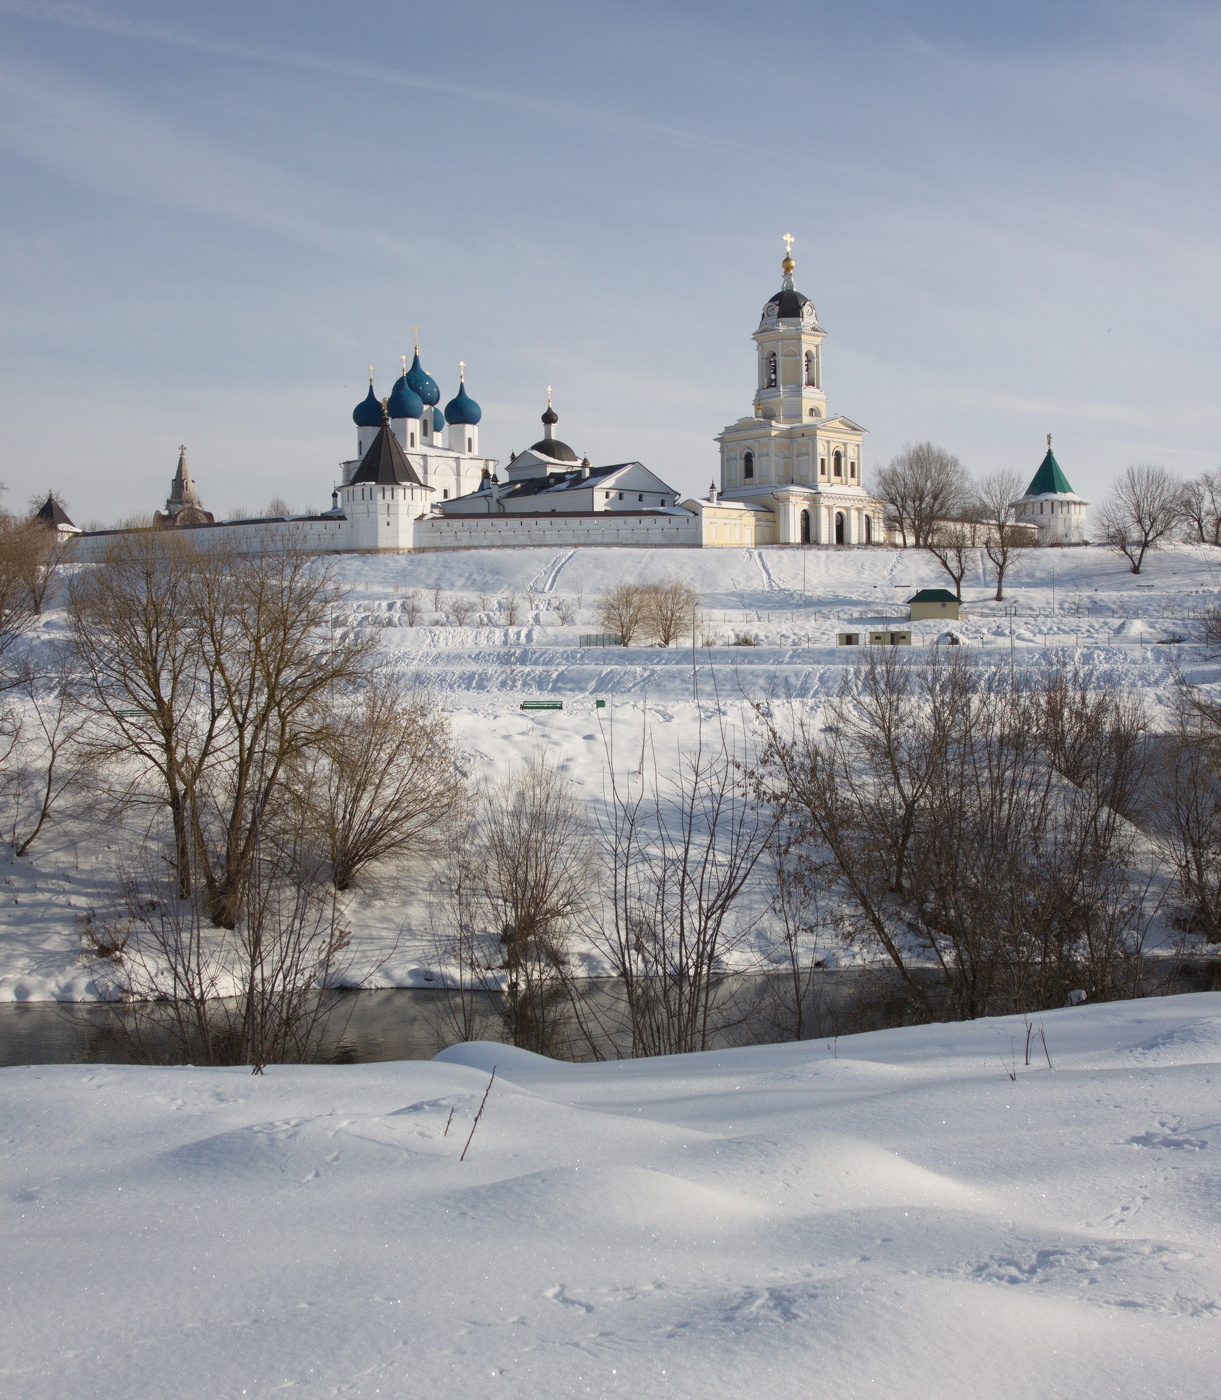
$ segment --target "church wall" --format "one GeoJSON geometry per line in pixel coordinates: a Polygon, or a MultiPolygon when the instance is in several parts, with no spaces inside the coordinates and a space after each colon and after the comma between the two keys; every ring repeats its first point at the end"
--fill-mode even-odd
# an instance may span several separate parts
{"type": "Polygon", "coordinates": [[[415,522],[414,541],[416,550],[553,545],[698,547],[701,541],[696,516],[686,517],[632,514],[625,511],[590,515],[495,516],[427,517],[415,522]]]}

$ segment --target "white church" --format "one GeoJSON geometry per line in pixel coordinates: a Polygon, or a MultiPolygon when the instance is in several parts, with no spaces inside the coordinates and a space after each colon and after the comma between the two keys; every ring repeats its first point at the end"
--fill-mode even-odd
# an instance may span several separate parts
{"type": "MultiPolygon", "coordinates": [[[[294,544],[325,552],[392,552],[483,547],[605,545],[656,547],[869,546],[888,544],[884,503],[865,489],[864,428],[846,415],[830,413],[822,378],[825,334],[811,300],[795,289],[791,239],[787,235],[780,290],[765,303],[754,338],[756,379],[750,410],[719,433],[720,479],[703,499],[685,499],[639,460],[595,466],[555,433],[559,418],[548,394],[541,439],[503,464],[480,453],[481,408],[468,391],[462,365],[455,394],[441,409],[439,386],[420,364],[419,344],[386,398],[379,398],[373,384],[351,415],[356,428],[356,455],[342,463],[330,510],[317,514],[217,521],[203,509],[182,450],[166,507],[155,516],[156,528],[193,531],[197,538],[249,553],[294,544]]],[[[1074,495],[1050,451],[1014,514],[1040,527],[1039,540],[1064,544],[1083,538],[1085,501],[1074,495]]],[[[78,555],[93,557],[115,531],[79,533],[78,555]]]]}

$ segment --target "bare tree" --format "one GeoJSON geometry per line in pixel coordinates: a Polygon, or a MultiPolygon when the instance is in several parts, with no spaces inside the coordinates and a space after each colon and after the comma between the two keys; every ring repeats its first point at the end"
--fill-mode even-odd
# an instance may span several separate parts
{"type": "Polygon", "coordinates": [[[1022,483],[1016,472],[1000,471],[983,478],[977,490],[977,515],[985,528],[983,547],[996,575],[995,601],[1003,601],[1005,576],[1021,557],[1021,550],[1027,547],[1029,531],[1015,524],[1013,503],[1021,495],[1022,483]]]}
{"type": "Polygon", "coordinates": [[[315,822],[328,854],[331,878],[337,890],[347,890],[365,867],[410,855],[426,861],[437,855],[450,838],[466,801],[466,787],[455,766],[455,754],[448,721],[434,699],[422,691],[405,691],[393,678],[374,677],[360,689],[354,708],[341,711],[320,738],[320,751],[308,789],[315,822]]]}
{"type": "Polygon", "coordinates": [[[450,955],[459,965],[461,977],[484,994],[497,993],[501,1001],[504,1033],[512,1043],[547,1055],[568,1050],[573,1036],[570,943],[575,921],[589,910],[592,849],[585,813],[563,776],[538,758],[485,788],[477,799],[474,821],[457,846],[450,876],[450,955]]]}
{"type": "Polygon", "coordinates": [[[867,657],[821,722],[774,734],[763,772],[776,800],[784,802],[813,867],[836,876],[837,888],[865,943],[886,954],[902,984],[912,1015],[936,1016],[940,997],[957,1017],[1061,1005],[1069,989],[1084,985],[1100,998],[1139,995],[1150,882],[1137,868],[1133,829],[1113,803],[1132,786],[1137,745],[1125,710],[1063,705],[1057,721],[1047,719],[1049,686],[1016,687],[1002,670],[981,668],[960,653],[926,659],[867,657]],[[936,993],[917,972],[914,960],[924,956],[937,964],[941,983],[936,993]],[[1057,765],[1056,746],[1070,768],[1076,757],[1079,782],[1067,781],[1057,765]]]}
{"type": "Polygon", "coordinates": [[[81,741],[89,717],[72,691],[73,677],[60,657],[37,678],[29,677],[20,689],[28,722],[22,725],[18,741],[19,761],[6,774],[6,793],[11,809],[12,840],[16,856],[25,856],[65,797],[77,791],[96,763],[92,749],[81,741]]]}
{"type": "Polygon", "coordinates": [[[886,503],[892,523],[899,530],[903,546],[925,547],[938,521],[957,518],[970,506],[972,495],[967,472],[957,457],[929,441],[908,446],[875,476],[875,491],[886,503]]]}
{"type": "Polygon", "coordinates": [[[362,676],[375,639],[355,632],[336,633],[329,625],[343,596],[330,565],[291,548],[250,559],[197,549],[168,533],[120,536],[100,564],[84,575],[70,597],[72,636],[93,711],[106,723],[108,752],[136,757],[157,780],[172,815],[180,895],[190,894],[193,873],[202,877],[213,921],[232,927],[238,916],[247,867],[273,833],[289,798],[287,780],[329,727],[329,703],[345,684],[362,676]]]}
{"type": "Polygon", "coordinates": [[[422,612],[422,606],[418,590],[409,589],[404,594],[400,604],[400,613],[409,627],[414,627],[418,622],[422,612]]]}
{"type": "Polygon", "coordinates": [[[1117,549],[1129,560],[1132,574],[1139,574],[1147,552],[1173,533],[1183,522],[1187,511],[1182,482],[1165,468],[1154,465],[1134,465],[1125,469],[1100,513],[1099,524],[1103,542],[1117,549]]]}
{"type": "Polygon", "coordinates": [[[327,990],[341,973],[351,936],[341,919],[335,892],[311,853],[312,843],[304,824],[282,831],[274,846],[264,846],[244,868],[240,915],[232,929],[210,925],[197,901],[182,900],[152,877],[129,877],[121,907],[91,918],[91,939],[121,950],[121,972],[127,1004],[125,1027],[135,1058],[147,1061],[250,1065],[257,1074],[269,1063],[306,1062],[316,1057],[335,1005],[327,990]]]}
{"type": "Polygon", "coordinates": [[[191,813],[196,856],[214,922],[231,926],[238,916],[247,866],[273,831],[292,770],[330,729],[329,705],[342,686],[364,679],[375,640],[372,635],[334,634],[329,622],[344,595],[332,565],[291,547],[249,558],[210,553],[196,572],[192,594],[198,664],[205,676],[198,693],[207,715],[207,751],[200,756],[191,790],[191,813]]]}
{"type": "Polygon", "coordinates": [[[1155,783],[1148,824],[1176,879],[1174,920],[1184,932],[1200,936],[1208,943],[1221,942],[1221,760],[1216,733],[1202,732],[1202,726],[1188,721],[1162,742],[1163,752],[1155,769],[1155,783]]]}
{"type": "Polygon", "coordinates": [[[37,614],[37,607],[29,586],[31,552],[37,538],[29,526],[4,513],[0,513],[0,691],[21,684],[28,674],[27,658],[22,655],[21,643],[33,625],[37,614]]]}
{"type": "Polygon", "coordinates": [[[460,626],[465,626],[474,609],[471,600],[459,594],[450,600],[449,607],[449,615],[455,625],[460,626]]]}
{"type": "Polygon", "coordinates": [[[604,591],[597,601],[597,612],[599,625],[620,637],[624,646],[630,646],[638,633],[644,630],[648,620],[649,596],[647,588],[639,584],[622,582],[604,591]]]}
{"type": "Polygon", "coordinates": [[[940,521],[927,534],[924,547],[937,561],[953,582],[956,596],[961,602],[961,584],[975,550],[974,542],[975,532],[972,523],[957,521],[940,521]]]}
{"type": "Polygon", "coordinates": [[[697,746],[671,780],[660,777],[654,762],[649,780],[636,791],[620,787],[613,773],[602,842],[608,889],[607,906],[596,934],[598,945],[623,985],[632,1055],[678,1053],[706,1049],[718,1028],[717,991],[725,961],[746,942],[763,909],[750,898],[753,877],[775,827],[774,813],[753,799],[744,777],[742,744],[723,733],[710,740],[701,730],[697,746]]]}
{"type": "Polygon", "coordinates": [[[171,817],[178,898],[190,896],[194,856],[192,798],[199,767],[213,747],[206,711],[206,676],[199,666],[198,628],[193,589],[197,555],[189,537],[172,532],[118,535],[104,551],[101,562],[85,571],[70,589],[68,612],[71,642],[83,681],[82,698],[106,728],[98,746],[99,756],[129,756],[154,778],[171,817]]]}
{"type": "Polygon", "coordinates": [[[576,610],[573,601],[566,597],[561,597],[557,604],[557,614],[561,625],[569,625],[575,620],[576,610]]]}
{"type": "Polygon", "coordinates": [[[1185,484],[1183,491],[1185,533],[1187,541],[1221,547],[1221,472],[1206,472],[1185,484]]]}
{"type": "Polygon", "coordinates": [[[507,626],[516,626],[519,620],[521,601],[515,593],[509,592],[503,596],[501,603],[502,623],[507,626]]]}
{"type": "Polygon", "coordinates": [[[695,626],[699,597],[695,588],[683,580],[667,575],[645,587],[646,595],[645,625],[649,633],[664,647],[683,637],[690,637],[695,626]]]}

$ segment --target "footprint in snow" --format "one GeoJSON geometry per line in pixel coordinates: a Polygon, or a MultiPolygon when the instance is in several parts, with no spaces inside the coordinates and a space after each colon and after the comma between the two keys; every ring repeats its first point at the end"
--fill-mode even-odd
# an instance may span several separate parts
{"type": "Polygon", "coordinates": [[[1149,1132],[1127,1139],[1128,1144],[1148,1148],[1199,1150],[1206,1148],[1208,1144],[1207,1139],[1164,1133],[1149,1132]]]}

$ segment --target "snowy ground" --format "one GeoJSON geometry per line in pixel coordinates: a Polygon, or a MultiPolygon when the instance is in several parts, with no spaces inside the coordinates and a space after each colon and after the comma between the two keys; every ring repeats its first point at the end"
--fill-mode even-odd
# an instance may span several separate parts
{"type": "MultiPolygon", "coordinates": [[[[836,632],[907,625],[904,604],[916,588],[946,583],[935,561],[920,552],[883,549],[735,550],[527,549],[345,557],[337,563],[354,594],[335,627],[375,627],[388,663],[433,688],[449,710],[470,772],[495,774],[531,753],[545,753],[593,802],[601,796],[612,757],[619,781],[631,781],[645,733],[663,769],[692,737],[697,717],[726,712],[742,729],[751,725],[749,700],[764,697],[810,707],[832,692],[860,653],[834,646],[836,632]],[[700,589],[703,613],[695,647],[582,648],[581,637],[597,632],[596,594],[619,579],[652,577],[676,572],[700,589]],[[522,712],[522,699],[563,699],[564,712],[522,712]],[[464,626],[445,620],[460,599],[474,610],[464,626]],[[510,596],[517,600],[518,622],[501,626],[510,596]],[[405,622],[412,592],[422,610],[415,626],[405,622]],[[757,642],[753,647],[729,645],[739,635],[757,642]]],[[[1180,546],[1153,554],[1138,578],[1115,552],[1091,547],[1030,552],[1013,577],[1006,604],[991,602],[992,586],[978,567],[964,580],[968,617],[952,630],[997,666],[1041,667],[1052,657],[1072,656],[1090,667],[1098,684],[1131,687],[1157,709],[1169,696],[1176,662],[1195,680],[1214,676],[1191,644],[1194,614],[1216,601],[1221,583],[1221,551],[1180,546]]],[[[120,842],[114,833],[68,822],[48,831],[26,860],[0,857],[0,1000],[85,1000],[107,993],[109,966],[80,961],[78,916],[113,899],[120,842]]],[[[351,977],[368,985],[421,985],[436,957],[410,880],[396,874],[355,897],[349,916],[357,935],[351,977]]],[[[911,624],[917,646],[946,633],[945,624],[911,624]]],[[[48,641],[62,634],[62,619],[52,610],[40,635],[48,641]]]]}
{"type": "Polygon", "coordinates": [[[1037,1046],[1027,1069],[1021,1020],[1000,1019],[887,1031],[852,1038],[603,1065],[561,1065],[498,1045],[457,1046],[433,1062],[271,1069],[260,1079],[238,1070],[69,1066],[0,1070],[0,1194],[6,1243],[0,1328],[0,1387],[23,1400],[226,1400],[237,1396],[622,1397],[939,1400],[1197,1400],[1216,1393],[1221,1344],[1221,993],[1053,1011],[1040,1017],[1055,1070],[1037,1046]],[[458,1159],[494,1062],[499,1071],[465,1163],[458,1159]]]}

